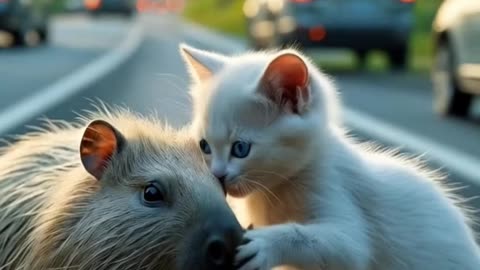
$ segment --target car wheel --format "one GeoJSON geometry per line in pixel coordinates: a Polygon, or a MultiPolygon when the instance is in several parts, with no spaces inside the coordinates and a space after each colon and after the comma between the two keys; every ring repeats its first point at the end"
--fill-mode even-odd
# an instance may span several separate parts
{"type": "Polygon", "coordinates": [[[13,31],[12,34],[13,38],[13,42],[14,46],[21,47],[26,45],[27,43],[26,34],[24,30],[18,29],[20,30],[13,31]]]}
{"type": "Polygon", "coordinates": [[[93,18],[101,17],[100,16],[100,12],[92,10],[88,12],[88,15],[93,18]]]}
{"type": "Polygon", "coordinates": [[[355,52],[355,56],[357,61],[357,65],[360,69],[364,69],[366,66],[366,62],[368,51],[364,50],[356,50],[355,52]]]}
{"type": "Polygon", "coordinates": [[[447,41],[440,43],[436,51],[432,77],[434,93],[434,110],[439,114],[445,116],[449,115],[463,117],[468,115],[473,98],[473,96],[462,91],[459,87],[455,73],[455,58],[452,50],[447,41]]]}
{"type": "Polygon", "coordinates": [[[21,47],[26,46],[30,47],[38,45],[40,42],[40,35],[38,31],[33,29],[28,29],[26,30],[20,30],[16,31],[13,33],[14,39],[14,44],[17,46],[21,47]]]}
{"type": "Polygon", "coordinates": [[[391,49],[387,52],[391,67],[391,69],[396,70],[404,70],[407,68],[408,52],[408,45],[404,44],[391,49]]]}
{"type": "Polygon", "coordinates": [[[40,29],[39,28],[38,32],[40,40],[40,42],[44,43],[48,42],[49,36],[49,34],[48,27],[44,27],[40,29]]]}
{"type": "Polygon", "coordinates": [[[133,15],[133,11],[127,8],[126,8],[118,13],[120,14],[118,15],[121,15],[127,18],[131,17],[133,15]]]}

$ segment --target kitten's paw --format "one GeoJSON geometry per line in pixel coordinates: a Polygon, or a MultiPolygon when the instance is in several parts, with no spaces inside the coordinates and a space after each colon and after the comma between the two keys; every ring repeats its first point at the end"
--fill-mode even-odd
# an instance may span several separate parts
{"type": "Polygon", "coordinates": [[[271,244],[266,237],[262,237],[262,233],[259,233],[259,231],[252,230],[245,233],[244,241],[241,246],[237,248],[237,254],[235,260],[236,270],[270,270],[272,267],[272,262],[274,257],[273,250],[271,244]]]}

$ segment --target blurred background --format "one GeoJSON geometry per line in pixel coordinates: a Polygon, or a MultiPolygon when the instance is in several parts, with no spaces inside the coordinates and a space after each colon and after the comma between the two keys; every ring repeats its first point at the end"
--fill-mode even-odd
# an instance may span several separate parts
{"type": "Polygon", "coordinates": [[[187,90],[189,80],[178,51],[178,43],[185,42],[203,49],[229,53],[293,46],[303,51],[336,81],[345,106],[345,121],[352,134],[362,140],[375,140],[386,146],[400,147],[402,151],[417,155],[423,154],[431,166],[451,175],[450,182],[461,188],[458,192],[470,198],[467,203],[480,210],[480,202],[474,198],[480,194],[480,52],[480,1],[474,0],[194,0],[0,0],[0,137],[14,141],[14,135],[24,133],[43,118],[72,120],[95,100],[127,106],[142,113],[154,113],[177,126],[189,121],[191,111],[187,90]]]}

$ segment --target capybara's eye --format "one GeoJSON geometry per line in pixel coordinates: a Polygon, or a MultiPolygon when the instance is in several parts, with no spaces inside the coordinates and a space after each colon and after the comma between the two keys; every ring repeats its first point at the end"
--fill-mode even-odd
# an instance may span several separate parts
{"type": "Polygon", "coordinates": [[[144,189],[143,194],[143,199],[144,203],[148,206],[155,206],[159,204],[160,203],[164,202],[164,195],[162,189],[157,185],[153,183],[149,183],[144,189]]]}
{"type": "Polygon", "coordinates": [[[209,145],[207,141],[205,139],[201,139],[199,143],[201,149],[204,154],[211,154],[211,150],[209,145]]]}

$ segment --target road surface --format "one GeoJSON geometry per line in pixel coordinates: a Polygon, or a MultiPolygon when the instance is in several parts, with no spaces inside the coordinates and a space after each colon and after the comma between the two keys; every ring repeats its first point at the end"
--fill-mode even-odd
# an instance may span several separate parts
{"type": "MultiPolygon", "coordinates": [[[[178,43],[183,42],[206,49],[218,50],[226,53],[242,51],[244,45],[239,41],[232,40],[180,21],[176,16],[165,15],[161,17],[142,16],[132,21],[107,18],[90,19],[85,17],[59,18],[54,23],[54,37],[51,45],[39,48],[0,51],[0,119],[15,119],[14,125],[7,126],[0,135],[5,136],[27,132],[26,125],[37,125],[40,117],[71,120],[84,109],[92,109],[90,99],[99,99],[111,104],[123,104],[141,113],[155,113],[175,125],[185,124],[190,118],[190,104],[187,89],[189,79],[178,51],[178,43]],[[21,111],[26,113],[16,121],[15,109],[17,105],[46,89],[89,63],[99,60],[131,36],[133,26],[142,28],[142,35],[136,37],[137,43],[131,42],[132,54],[122,62],[88,84],[77,84],[77,90],[63,96],[61,91],[46,91],[45,101],[53,97],[60,98],[54,102],[45,102],[45,107],[39,108],[29,114],[28,105],[21,111]]],[[[451,174],[451,181],[465,187],[460,193],[468,197],[480,195],[480,174],[476,173],[475,166],[480,170],[480,121],[475,116],[473,120],[441,119],[433,114],[431,108],[431,86],[427,76],[398,73],[373,73],[352,71],[332,73],[339,86],[340,93],[351,117],[352,132],[362,138],[374,139],[391,146],[399,146],[398,141],[371,135],[371,131],[377,130],[376,126],[368,125],[358,130],[355,122],[361,114],[401,130],[420,146],[425,142],[415,138],[426,138],[429,145],[438,150],[449,149],[453,151],[436,151],[460,167],[468,163],[471,174],[450,170],[449,165],[434,160],[431,166],[440,167],[451,174]]],[[[479,200],[470,200],[470,204],[480,210],[479,200]]],[[[68,86],[76,82],[70,80],[60,85],[68,86]]],[[[413,150],[414,155],[423,153],[413,150]]]]}

